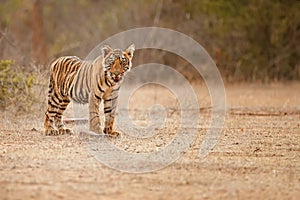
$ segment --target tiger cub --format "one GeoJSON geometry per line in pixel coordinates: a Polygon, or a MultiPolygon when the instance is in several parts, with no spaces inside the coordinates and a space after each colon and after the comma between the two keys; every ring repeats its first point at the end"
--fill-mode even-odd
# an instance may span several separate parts
{"type": "Polygon", "coordinates": [[[118,91],[124,76],[132,68],[132,60],[135,49],[134,43],[123,51],[119,49],[112,49],[110,46],[106,45],[102,48],[102,54],[93,61],[84,61],[74,56],[61,57],[51,63],[50,80],[48,98],[48,105],[44,121],[44,131],[46,136],[47,135],[72,134],[74,132],[70,129],[65,127],[62,118],[63,113],[67,107],[71,100],[82,104],[89,103],[89,130],[98,133],[103,133],[112,136],[117,136],[120,134],[113,129],[115,113],[118,97],[118,91]],[[102,131],[100,126],[99,109],[99,105],[103,101],[104,105],[104,111],[105,119],[104,130],[102,131]]]}

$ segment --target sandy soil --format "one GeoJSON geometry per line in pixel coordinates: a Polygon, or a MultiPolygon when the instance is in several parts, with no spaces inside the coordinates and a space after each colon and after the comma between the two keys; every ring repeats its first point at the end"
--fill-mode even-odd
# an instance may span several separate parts
{"type": "MultiPolygon", "coordinates": [[[[42,135],[42,115],[30,115],[12,116],[8,113],[1,113],[0,144],[0,199],[295,199],[299,199],[300,195],[300,83],[290,83],[286,84],[272,84],[268,85],[250,84],[226,85],[228,109],[224,128],[216,146],[205,159],[198,158],[199,148],[209,127],[210,117],[210,98],[204,86],[198,86],[202,91],[197,94],[200,101],[201,113],[200,124],[197,128],[197,137],[190,149],[171,165],[160,170],[152,172],[135,174],[122,172],[107,167],[92,156],[88,151],[83,140],[78,134],[53,137],[42,135]]],[[[120,139],[111,139],[113,143],[129,152],[140,153],[150,152],[164,147],[176,133],[177,112],[178,106],[171,94],[161,97],[161,90],[154,87],[145,87],[132,98],[134,104],[130,112],[138,124],[147,121],[143,113],[143,105],[151,105],[153,99],[159,103],[172,107],[171,111],[176,114],[166,114],[171,118],[159,134],[147,140],[137,139],[125,135],[120,139]]]]}

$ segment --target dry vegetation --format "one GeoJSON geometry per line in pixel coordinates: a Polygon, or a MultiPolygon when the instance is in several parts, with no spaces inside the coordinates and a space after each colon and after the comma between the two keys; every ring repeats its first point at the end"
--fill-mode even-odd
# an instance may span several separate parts
{"type": "MultiPolygon", "coordinates": [[[[209,127],[210,110],[206,109],[201,109],[201,123],[197,129],[198,135],[196,140],[188,152],[173,164],[161,170],[149,173],[135,174],[126,173],[111,169],[105,166],[89,154],[78,134],[70,136],[48,137],[42,135],[42,109],[39,114],[29,114],[25,116],[12,116],[7,112],[1,112],[0,147],[0,199],[148,199],[297,199],[300,195],[300,102],[299,83],[288,84],[273,84],[269,85],[249,84],[230,85],[226,86],[228,111],[224,128],[218,143],[205,160],[200,160],[198,156],[199,148],[209,127]]],[[[113,140],[118,146],[127,145],[127,151],[146,152],[158,146],[162,148],[171,137],[174,127],[168,126],[159,137],[154,137],[151,142],[138,141],[129,137],[113,140]]],[[[132,101],[143,108],[153,103],[145,101],[145,96],[152,101],[157,94],[156,100],[164,104],[169,101],[171,105],[175,105],[173,97],[169,95],[162,97],[161,90],[154,87],[145,87],[134,96],[132,101]]],[[[203,85],[197,86],[202,89],[198,95],[202,107],[208,107],[211,103],[203,85]]],[[[133,107],[130,113],[138,119],[143,120],[143,116],[133,107]]],[[[171,116],[171,120],[177,120],[171,116]]]]}
{"type": "MultiPolygon", "coordinates": [[[[5,59],[15,60],[28,71],[32,71],[31,65],[36,64],[38,68],[47,69],[47,64],[56,57],[64,55],[74,55],[84,58],[98,44],[114,34],[131,29],[143,27],[162,27],[172,29],[183,33],[191,37],[205,48],[218,65],[223,77],[231,81],[261,81],[268,82],[274,80],[300,80],[300,64],[299,60],[300,54],[299,44],[300,38],[300,5],[298,1],[260,0],[245,1],[235,0],[230,1],[224,0],[213,1],[207,0],[200,1],[196,0],[149,0],[145,1],[127,0],[96,1],[92,0],[63,1],[51,0],[44,1],[38,0],[2,0],[0,4],[0,60],[5,59]]],[[[161,54],[154,54],[163,63],[170,65],[169,60],[175,60],[174,68],[179,58],[170,58],[161,54]]]]}

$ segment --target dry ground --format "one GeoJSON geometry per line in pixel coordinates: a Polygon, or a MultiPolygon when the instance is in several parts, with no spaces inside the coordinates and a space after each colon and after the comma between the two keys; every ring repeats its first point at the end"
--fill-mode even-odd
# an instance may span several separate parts
{"type": "MultiPolygon", "coordinates": [[[[210,154],[203,160],[199,159],[198,154],[199,148],[209,127],[210,111],[210,100],[204,86],[198,86],[203,89],[198,95],[201,105],[201,123],[197,129],[198,135],[196,140],[188,151],[175,162],[166,168],[149,173],[133,174],[118,171],[105,166],[89,154],[78,134],[53,137],[42,136],[42,119],[32,115],[12,116],[8,113],[1,113],[0,144],[0,199],[295,199],[299,199],[300,195],[300,83],[266,85],[252,84],[226,85],[228,111],[223,131],[217,144],[210,154]]],[[[112,142],[128,151],[137,153],[151,151],[158,147],[162,149],[176,131],[176,115],[167,115],[172,119],[157,137],[144,141],[131,139],[125,136],[112,142]]],[[[171,94],[169,98],[160,98],[161,90],[154,87],[146,87],[133,97],[134,106],[143,106],[143,103],[151,105],[153,99],[164,105],[173,106],[173,113],[177,105],[171,94]],[[148,97],[148,102],[143,98],[148,97]]],[[[131,113],[139,124],[146,120],[142,111],[132,108],[131,113]]]]}

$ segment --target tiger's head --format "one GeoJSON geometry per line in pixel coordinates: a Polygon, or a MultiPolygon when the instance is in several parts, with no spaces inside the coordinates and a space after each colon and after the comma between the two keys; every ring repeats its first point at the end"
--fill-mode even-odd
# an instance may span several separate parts
{"type": "Polygon", "coordinates": [[[102,65],[105,73],[105,79],[111,84],[109,85],[114,85],[122,81],[124,75],[128,72],[129,72],[132,66],[132,62],[133,54],[135,50],[135,46],[136,45],[132,44],[130,46],[123,51],[119,49],[112,49],[110,46],[106,45],[102,48],[103,61],[102,65]]]}

